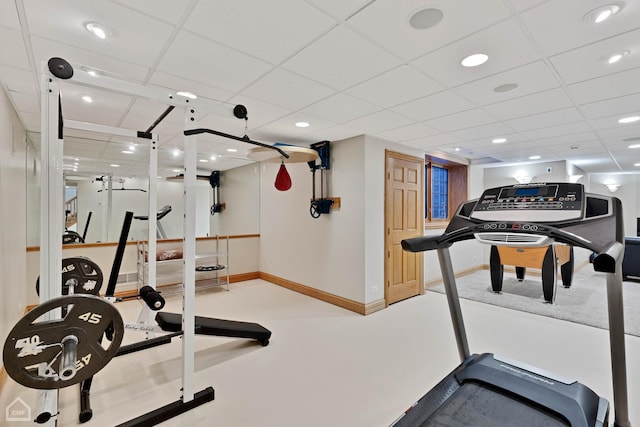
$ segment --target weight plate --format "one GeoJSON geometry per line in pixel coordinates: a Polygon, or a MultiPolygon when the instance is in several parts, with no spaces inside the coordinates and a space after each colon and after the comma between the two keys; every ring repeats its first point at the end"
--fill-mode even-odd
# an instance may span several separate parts
{"type": "Polygon", "coordinates": [[[98,297],[90,295],[70,295],[52,299],[36,307],[22,318],[11,330],[5,342],[3,350],[3,362],[8,375],[21,385],[31,388],[42,389],[58,389],[78,383],[93,376],[99,371],[115,356],[124,335],[124,325],[118,310],[110,303],[98,297]],[[71,337],[77,339],[77,352],[74,375],[66,373],[61,379],[63,342],[71,337]],[[113,340],[109,342],[102,338],[109,326],[113,328],[113,340]],[[63,319],[47,320],[58,317],[61,311],[67,312],[63,319]]]}
{"type": "MultiPolygon", "coordinates": [[[[62,295],[69,295],[69,287],[73,287],[73,294],[85,294],[98,295],[103,283],[103,275],[99,266],[87,257],[73,257],[71,258],[66,258],[62,260],[62,295]]],[[[39,296],[39,277],[36,284],[36,290],[39,296]]]]}
{"type": "Polygon", "coordinates": [[[84,240],[81,235],[76,232],[71,230],[66,230],[68,231],[65,231],[62,237],[62,243],[63,245],[67,244],[71,244],[84,243],[84,240]]]}

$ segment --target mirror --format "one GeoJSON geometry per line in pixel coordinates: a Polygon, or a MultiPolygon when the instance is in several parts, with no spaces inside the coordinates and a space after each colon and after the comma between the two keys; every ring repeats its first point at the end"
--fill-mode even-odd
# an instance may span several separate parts
{"type": "MultiPolygon", "coordinates": [[[[126,210],[135,212],[129,235],[130,240],[147,239],[149,146],[147,140],[127,141],[117,136],[108,140],[83,135],[79,136],[65,136],[64,151],[64,189],[65,228],[84,237],[85,243],[114,242],[118,240],[126,210]]],[[[212,154],[211,143],[198,140],[198,178],[196,188],[196,237],[220,235],[259,234],[259,164],[243,158],[212,154]],[[220,170],[219,202],[225,207],[222,211],[211,213],[213,190],[208,178],[212,170],[220,170]]],[[[183,171],[183,157],[180,149],[161,147],[158,151],[157,203],[158,209],[169,206],[168,212],[159,220],[159,238],[177,239],[183,237],[183,179],[179,176],[183,171]]],[[[38,246],[40,225],[40,135],[32,132],[29,136],[26,173],[27,177],[28,246],[38,246]]]]}

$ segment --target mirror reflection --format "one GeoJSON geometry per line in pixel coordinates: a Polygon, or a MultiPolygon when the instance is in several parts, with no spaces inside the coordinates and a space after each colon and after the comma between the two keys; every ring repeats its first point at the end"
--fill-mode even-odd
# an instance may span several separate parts
{"type": "MultiPolygon", "coordinates": [[[[129,236],[133,240],[144,240],[148,237],[149,155],[148,142],[109,140],[70,136],[65,138],[64,151],[64,196],[65,239],[70,243],[114,242],[118,240],[126,210],[135,213],[129,236]]],[[[216,159],[207,152],[207,143],[198,142],[198,158],[209,160],[198,164],[198,178],[196,182],[196,237],[221,235],[259,234],[259,164],[239,158],[216,159]],[[219,184],[216,198],[209,178],[213,170],[219,171],[219,184]],[[212,209],[213,204],[220,205],[221,209],[212,209]]],[[[158,238],[182,239],[184,208],[183,160],[180,149],[168,147],[158,150],[158,176],[152,178],[157,180],[158,238]]],[[[28,246],[38,246],[40,230],[39,216],[40,208],[40,134],[32,133],[28,137],[27,162],[27,200],[29,216],[28,246]]]]}

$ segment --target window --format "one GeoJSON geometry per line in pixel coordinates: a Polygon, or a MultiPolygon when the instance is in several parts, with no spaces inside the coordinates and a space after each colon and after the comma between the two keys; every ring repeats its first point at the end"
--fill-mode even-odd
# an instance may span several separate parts
{"type": "Polygon", "coordinates": [[[448,217],[449,204],[448,171],[446,168],[434,165],[432,165],[431,170],[432,177],[431,180],[431,204],[430,208],[432,220],[446,220],[448,217]]]}
{"type": "Polygon", "coordinates": [[[442,224],[447,222],[461,203],[467,200],[467,166],[454,163],[444,160],[433,158],[427,156],[425,166],[425,222],[442,226],[442,224]]]}

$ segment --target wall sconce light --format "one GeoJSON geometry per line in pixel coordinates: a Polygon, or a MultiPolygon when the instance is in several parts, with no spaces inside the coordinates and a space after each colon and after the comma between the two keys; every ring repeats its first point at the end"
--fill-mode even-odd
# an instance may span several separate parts
{"type": "Polygon", "coordinates": [[[608,183],[610,184],[605,184],[610,192],[613,193],[617,191],[621,185],[613,183],[608,183]]]}
{"type": "Polygon", "coordinates": [[[532,181],[533,177],[532,176],[518,175],[514,177],[520,184],[528,184],[532,181]]]}
{"type": "Polygon", "coordinates": [[[572,183],[576,183],[579,179],[583,177],[583,175],[569,175],[569,181],[572,183]]]}

